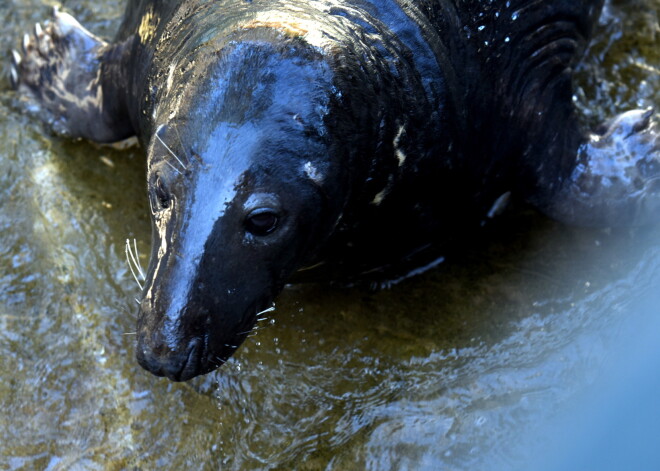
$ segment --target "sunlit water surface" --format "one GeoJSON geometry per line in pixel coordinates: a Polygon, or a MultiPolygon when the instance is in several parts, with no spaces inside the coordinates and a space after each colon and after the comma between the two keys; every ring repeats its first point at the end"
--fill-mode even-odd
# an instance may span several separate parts
{"type": "MultiPolygon", "coordinates": [[[[278,300],[275,313],[220,371],[182,385],[146,374],[134,360],[136,288],[125,261],[124,240],[137,238],[143,266],[147,264],[149,226],[142,151],[136,148],[120,151],[52,137],[38,121],[22,114],[5,78],[0,87],[0,469],[92,470],[96,469],[461,470],[511,469],[533,459],[536,447],[544,441],[544,424],[591,391],[615,360],[649,328],[660,334],[656,321],[660,275],[660,228],[614,231],[566,228],[525,209],[506,214],[503,221],[437,270],[380,292],[322,286],[290,286],[278,300]]],[[[626,109],[660,104],[658,0],[611,3],[602,17],[598,36],[580,73],[576,101],[589,125],[626,109]]],[[[51,1],[1,0],[0,13],[4,19],[0,50],[7,52],[33,23],[46,17],[51,1]]],[[[121,16],[123,1],[64,1],[64,6],[95,32],[110,38],[121,16]]],[[[0,75],[7,77],[8,59],[0,63],[0,75]]],[[[658,346],[641,355],[660,355],[658,346]]]]}

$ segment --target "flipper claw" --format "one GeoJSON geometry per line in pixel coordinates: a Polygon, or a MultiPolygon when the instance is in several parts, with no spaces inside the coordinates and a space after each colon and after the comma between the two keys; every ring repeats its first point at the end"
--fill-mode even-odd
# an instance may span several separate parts
{"type": "Polygon", "coordinates": [[[12,64],[10,67],[10,80],[12,89],[17,89],[18,87],[18,78],[19,80],[18,73],[16,67],[12,64]]]}
{"type": "Polygon", "coordinates": [[[20,65],[22,58],[19,52],[13,49],[12,50],[11,52],[12,56],[12,66],[17,69],[20,65]]]}
{"type": "Polygon", "coordinates": [[[30,44],[30,38],[28,34],[27,33],[23,35],[23,36],[21,44],[23,54],[25,55],[28,53],[28,49],[30,44]]]}

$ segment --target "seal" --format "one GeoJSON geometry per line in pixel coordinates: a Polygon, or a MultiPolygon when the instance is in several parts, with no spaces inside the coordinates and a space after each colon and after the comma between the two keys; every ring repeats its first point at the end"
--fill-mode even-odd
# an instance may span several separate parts
{"type": "Polygon", "coordinates": [[[153,223],[152,252],[141,295],[138,317],[137,359],[145,369],[173,380],[186,380],[219,367],[250,333],[260,312],[268,309],[286,282],[310,280],[396,280],[439,264],[449,241],[494,219],[511,197],[528,200],[550,216],[572,224],[609,226],[646,224],[659,219],[660,158],[657,119],[651,110],[631,110],[606,123],[597,134],[580,129],[572,103],[571,71],[586,45],[603,2],[594,0],[510,0],[506,1],[450,0],[129,0],[118,34],[110,44],[94,36],[69,15],[56,10],[45,28],[37,25],[12,58],[11,81],[22,95],[36,104],[58,134],[109,143],[135,134],[146,151],[148,191],[153,223]]]}

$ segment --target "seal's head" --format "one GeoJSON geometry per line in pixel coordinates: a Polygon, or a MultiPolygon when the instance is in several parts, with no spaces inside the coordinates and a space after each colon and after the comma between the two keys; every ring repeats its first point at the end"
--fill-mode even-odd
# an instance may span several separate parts
{"type": "Polygon", "coordinates": [[[157,95],[148,154],[148,181],[153,223],[152,253],[139,311],[137,355],[139,363],[152,373],[181,381],[209,372],[223,363],[249,334],[259,312],[268,308],[291,274],[306,263],[314,262],[314,255],[341,215],[346,177],[328,141],[326,119],[338,92],[334,91],[332,71],[323,55],[309,46],[290,40],[280,42],[254,40],[227,42],[220,52],[189,60],[197,65],[172,71],[157,95]]]}

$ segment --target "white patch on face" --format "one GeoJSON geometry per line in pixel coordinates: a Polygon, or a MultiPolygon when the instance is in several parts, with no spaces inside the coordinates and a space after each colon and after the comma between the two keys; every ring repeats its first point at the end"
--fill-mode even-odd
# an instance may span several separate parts
{"type": "Polygon", "coordinates": [[[176,64],[171,64],[168,69],[168,73],[166,83],[166,92],[170,91],[172,86],[175,68],[176,68],[176,64]]]}
{"type": "Polygon", "coordinates": [[[499,197],[496,200],[493,204],[487,215],[488,218],[493,218],[502,214],[508,205],[511,196],[511,192],[509,191],[503,194],[499,197]]]}
{"type": "Polygon", "coordinates": [[[394,138],[393,143],[394,151],[398,161],[398,166],[401,167],[404,163],[406,159],[406,155],[399,147],[400,142],[401,138],[405,131],[405,125],[400,125],[398,130],[394,138]]]}
{"type": "MultiPolygon", "coordinates": [[[[171,217],[172,206],[163,210],[158,215],[155,221],[156,232],[160,241],[157,257],[157,264],[154,270],[153,278],[155,279],[159,274],[161,268],[161,264],[168,249],[167,232],[167,222],[171,217]]],[[[145,295],[145,299],[150,300],[153,298],[153,283],[147,291],[145,295]]]]}
{"type": "Polygon", "coordinates": [[[370,203],[377,206],[381,204],[392,188],[394,181],[393,175],[390,175],[385,186],[381,191],[376,194],[374,198],[370,203]]]}
{"type": "Polygon", "coordinates": [[[273,9],[274,10],[258,11],[243,27],[267,26],[278,30],[287,36],[292,37],[302,37],[309,44],[320,49],[330,43],[328,37],[319,29],[317,24],[310,19],[302,18],[294,19],[286,12],[273,9]]]}
{"type": "Polygon", "coordinates": [[[318,169],[313,165],[311,161],[305,163],[303,168],[305,173],[315,184],[320,185],[322,184],[324,176],[320,173],[318,169]]]}
{"type": "Polygon", "coordinates": [[[183,99],[184,94],[182,93],[178,93],[180,94],[176,94],[175,103],[172,107],[172,112],[171,110],[169,117],[168,115],[168,120],[172,121],[177,115],[179,108],[180,110],[181,103],[183,99]]]}
{"type": "MultiPolygon", "coordinates": [[[[167,118],[170,121],[174,120],[177,115],[184,97],[184,94],[181,89],[180,83],[177,88],[172,88],[175,84],[175,76],[179,66],[177,62],[169,65],[165,86],[165,94],[166,98],[164,101],[169,103],[169,107],[171,110],[167,118]]],[[[161,105],[158,103],[157,110],[155,108],[153,118],[156,119],[160,116],[159,110],[161,105]]]]}
{"type": "Polygon", "coordinates": [[[142,43],[144,43],[150,40],[155,37],[156,31],[160,20],[158,16],[154,13],[153,7],[150,7],[143,17],[142,16],[141,22],[138,28],[138,35],[142,43]]]}
{"type": "Polygon", "coordinates": [[[371,203],[372,204],[377,206],[381,204],[387,194],[388,188],[388,186],[381,191],[377,194],[375,196],[371,203]]]}

